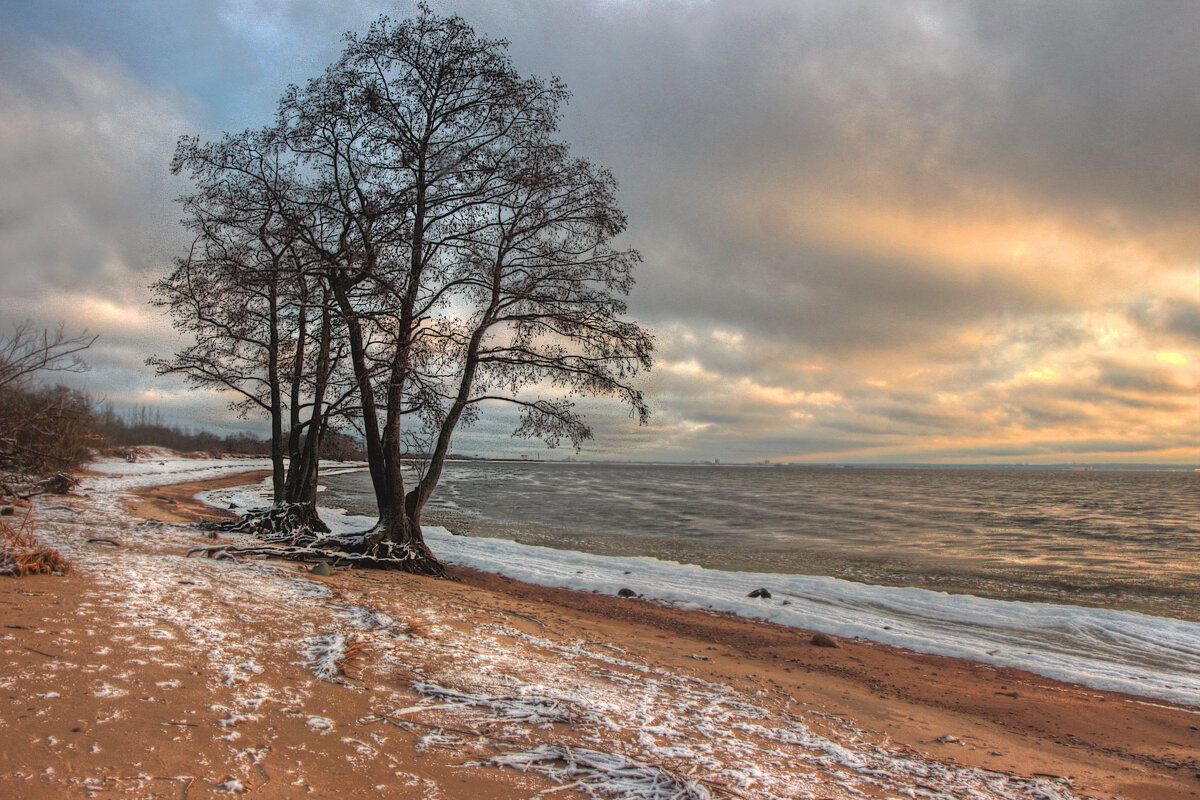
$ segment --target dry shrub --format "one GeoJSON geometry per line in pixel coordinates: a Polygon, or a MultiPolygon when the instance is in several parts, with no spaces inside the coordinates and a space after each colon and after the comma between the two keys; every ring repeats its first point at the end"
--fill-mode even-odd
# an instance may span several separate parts
{"type": "Polygon", "coordinates": [[[337,665],[338,669],[341,674],[347,674],[347,668],[353,665],[356,666],[357,662],[365,658],[369,643],[355,633],[351,638],[341,656],[337,661],[337,665]]]}
{"type": "Polygon", "coordinates": [[[26,513],[19,528],[15,528],[0,516],[0,575],[10,575],[17,577],[34,574],[66,574],[70,568],[69,562],[57,551],[39,544],[33,533],[31,514],[26,513]]]}

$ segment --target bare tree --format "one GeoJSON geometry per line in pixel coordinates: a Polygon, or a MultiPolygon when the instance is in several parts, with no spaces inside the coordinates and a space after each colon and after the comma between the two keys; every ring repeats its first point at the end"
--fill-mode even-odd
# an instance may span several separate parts
{"type": "Polygon", "coordinates": [[[353,401],[345,411],[364,439],[380,519],[373,529],[354,536],[294,536],[296,556],[330,555],[438,576],[444,571],[421,536],[421,510],[437,486],[455,429],[471,423],[489,404],[516,404],[522,411],[516,435],[579,443],[591,434],[570,398],[581,395],[608,395],[629,403],[634,416],[645,422],[648,407],[632,379],[651,364],[652,336],[623,316],[637,253],[615,249],[610,242],[626,227],[609,173],[569,156],[567,147],[553,138],[568,93],[560,81],[518,76],[506,54],[507,42],[478,36],[461,18],[437,16],[424,5],[416,16],[398,23],[383,16],[362,36],[347,34],[344,54],[324,75],[284,94],[271,142],[292,154],[288,198],[277,205],[321,290],[323,325],[333,324],[353,372],[353,401]],[[425,458],[418,480],[410,483],[404,471],[415,451],[425,458]]]}
{"type": "Polygon", "coordinates": [[[647,330],[621,318],[627,309],[620,297],[632,288],[632,268],[640,260],[637,252],[612,249],[610,240],[625,229],[625,218],[615,204],[615,182],[610,174],[584,161],[570,159],[564,146],[547,146],[525,158],[508,178],[508,191],[485,208],[485,217],[455,244],[462,273],[459,305],[473,304],[473,311],[437,329],[444,341],[440,349],[452,366],[436,413],[426,415],[435,441],[420,479],[407,495],[406,512],[419,525],[420,513],[438,483],[456,426],[474,420],[479,405],[505,403],[519,406],[522,420],[514,435],[541,438],[552,446],[567,437],[577,448],[592,432],[568,398],[545,398],[542,393],[557,389],[569,396],[608,395],[624,401],[641,423],[650,413],[642,393],[630,382],[640,369],[649,369],[654,342],[647,330]]]}
{"type": "Polygon", "coordinates": [[[69,336],[65,331],[65,325],[60,323],[52,333],[50,329],[38,329],[31,321],[15,324],[12,334],[0,340],[0,388],[18,384],[37,373],[56,372],[81,372],[88,368],[80,355],[93,345],[98,337],[85,332],[69,336]]]}
{"type": "Polygon", "coordinates": [[[175,172],[188,172],[198,189],[182,199],[186,213],[185,224],[196,234],[190,253],[177,261],[175,272],[152,285],[156,304],[168,309],[177,327],[194,341],[169,358],[149,358],[160,374],[180,374],[194,386],[214,388],[234,394],[233,408],[243,415],[257,410],[270,418],[274,503],[305,505],[309,511],[300,515],[310,527],[325,530],[314,510],[320,437],[325,433],[332,408],[326,397],[341,352],[331,344],[334,335],[328,309],[328,295],[285,206],[295,187],[289,153],[269,130],[231,135],[213,144],[186,137],[180,141],[172,167],[175,172]]]}

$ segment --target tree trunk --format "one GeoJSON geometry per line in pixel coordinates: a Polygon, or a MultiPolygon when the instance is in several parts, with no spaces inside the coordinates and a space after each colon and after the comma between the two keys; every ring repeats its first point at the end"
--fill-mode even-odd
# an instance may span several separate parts
{"type": "Polygon", "coordinates": [[[296,345],[290,377],[289,432],[287,445],[289,462],[285,482],[285,502],[296,502],[295,487],[299,479],[297,471],[303,466],[300,459],[301,445],[301,391],[304,378],[305,355],[307,340],[308,308],[307,286],[302,278],[299,284],[300,300],[296,345]]]}
{"type": "MultiPolygon", "coordinates": [[[[445,568],[425,544],[419,523],[409,518],[405,511],[405,497],[399,436],[399,404],[402,399],[398,392],[388,394],[397,405],[388,408],[383,436],[379,431],[377,414],[363,342],[361,327],[343,288],[335,283],[333,288],[347,331],[351,352],[351,359],[358,385],[370,473],[379,513],[378,522],[364,539],[362,553],[389,560],[386,565],[415,574],[445,577],[445,568]]],[[[398,371],[393,364],[393,375],[398,371]]]]}
{"type": "Polygon", "coordinates": [[[381,506],[379,520],[365,544],[365,552],[378,558],[391,560],[386,565],[409,573],[437,577],[447,577],[445,567],[430,550],[424,540],[420,524],[406,513],[402,501],[399,508],[381,506]]]}
{"type": "MultiPolygon", "coordinates": [[[[293,427],[289,444],[290,461],[286,489],[287,503],[303,504],[302,522],[313,532],[329,533],[329,527],[320,519],[316,509],[319,468],[320,445],[326,429],[327,417],[324,400],[330,369],[330,355],[331,325],[328,307],[323,304],[316,373],[316,383],[313,393],[310,418],[302,424],[299,413],[299,393],[294,394],[292,419],[293,427]],[[301,428],[306,428],[302,437],[301,428]]],[[[300,328],[302,336],[306,331],[306,316],[302,318],[300,328]]],[[[296,368],[296,382],[300,380],[299,356],[296,368]]]]}
{"type": "Polygon", "coordinates": [[[273,483],[273,503],[278,504],[284,501],[286,477],[285,472],[285,449],[282,431],[282,399],[279,378],[278,355],[280,345],[278,327],[277,283],[272,285],[269,291],[269,303],[270,313],[269,326],[268,379],[270,391],[271,441],[272,475],[273,483]]]}
{"type": "Polygon", "coordinates": [[[338,277],[332,273],[329,277],[341,314],[351,352],[351,361],[355,375],[361,408],[363,431],[372,483],[377,499],[386,494],[385,486],[383,448],[380,438],[376,406],[361,324],[338,277]]]}

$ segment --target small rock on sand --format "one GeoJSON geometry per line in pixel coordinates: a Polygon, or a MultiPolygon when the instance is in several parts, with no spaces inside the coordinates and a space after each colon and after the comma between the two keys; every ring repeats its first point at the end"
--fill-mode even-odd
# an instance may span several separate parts
{"type": "Polygon", "coordinates": [[[618,596],[624,598],[630,598],[638,596],[634,591],[628,588],[621,588],[617,593],[618,596]]]}
{"type": "Polygon", "coordinates": [[[818,647],[837,648],[840,646],[835,638],[829,635],[819,632],[812,635],[811,644],[818,647]]]}
{"type": "Polygon", "coordinates": [[[327,561],[322,560],[317,562],[309,571],[311,574],[323,577],[328,577],[333,575],[334,571],[327,561]]]}
{"type": "Polygon", "coordinates": [[[770,599],[772,596],[769,590],[765,588],[758,588],[748,594],[747,597],[754,598],[770,599]]]}

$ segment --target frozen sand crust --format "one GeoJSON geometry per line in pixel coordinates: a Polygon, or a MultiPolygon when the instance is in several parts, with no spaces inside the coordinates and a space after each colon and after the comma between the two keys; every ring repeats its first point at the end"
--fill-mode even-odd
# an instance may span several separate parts
{"type": "MultiPolygon", "coordinates": [[[[857,637],[925,653],[965,658],[994,665],[1014,667],[1058,680],[1200,707],[1200,623],[1111,609],[1001,600],[908,587],[875,586],[832,577],[723,571],[645,557],[612,557],[524,544],[502,539],[457,536],[438,526],[423,527],[429,547],[444,561],[540,585],[613,594],[623,587],[684,608],[704,608],[847,637],[857,637]],[[760,585],[773,592],[770,600],[745,596],[760,585]]],[[[264,505],[265,495],[254,486],[201,493],[197,498],[221,507],[249,508],[264,505]]],[[[322,507],[322,517],[337,531],[364,530],[373,520],[322,507]]]]}

